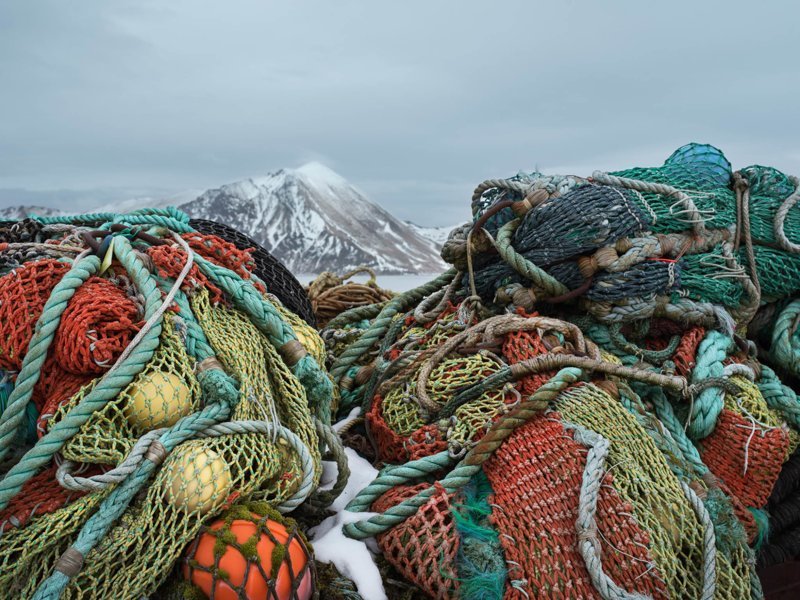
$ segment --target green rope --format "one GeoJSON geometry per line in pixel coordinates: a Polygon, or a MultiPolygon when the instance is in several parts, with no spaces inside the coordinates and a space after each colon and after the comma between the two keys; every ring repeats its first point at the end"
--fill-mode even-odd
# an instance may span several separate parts
{"type": "Polygon", "coordinates": [[[497,234],[497,238],[494,245],[501,257],[518,273],[530,281],[535,289],[544,291],[547,296],[559,296],[567,293],[570,289],[555,278],[517,252],[512,246],[512,235],[520,223],[521,219],[514,219],[501,227],[497,234]]]}
{"type": "Polygon", "coordinates": [[[375,318],[388,303],[388,300],[383,302],[362,306],[357,306],[341,313],[327,323],[325,329],[331,330],[343,328],[349,325],[363,321],[369,321],[375,318]]]}

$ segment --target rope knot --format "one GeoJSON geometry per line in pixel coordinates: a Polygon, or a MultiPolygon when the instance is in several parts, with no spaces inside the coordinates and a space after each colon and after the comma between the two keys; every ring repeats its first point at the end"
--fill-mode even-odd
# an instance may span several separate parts
{"type": "Polygon", "coordinates": [[[79,551],[73,547],[69,547],[60,557],[56,563],[54,569],[71,578],[78,574],[81,570],[84,562],[84,555],[79,551]]]}

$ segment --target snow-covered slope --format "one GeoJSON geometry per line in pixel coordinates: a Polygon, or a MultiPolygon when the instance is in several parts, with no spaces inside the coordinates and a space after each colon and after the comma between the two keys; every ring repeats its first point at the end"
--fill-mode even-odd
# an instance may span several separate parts
{"type": "MultiPolygon", "coordinates": [[[[337,173],[318,163],[309,163],[297,169],[284,169],[264,177],[247,179],[203,192],[189,191],[164,198],[141,197],[97,207],[90,212],[126,212],[140,208],[178,205],[192,217],[215,220],[229,225],[247,234],[282,261],[296,274],[317,273],[327,270],[342,272],[365,264],[384,274],[437,273],[446,268],[439,256],[441,245],[449,232],[448,228],[424,228],[400,221],[366,197],[337,173]]],[[[31,213],[42,215],[69,214],[68,211],[32,206],[21,206],[0,209],[0,219],[20,219],[31,213]]]]}
{"type": "Polygon", "coordinates": [[[63,214],[58,209],[36,206],[26,206],[15,206],[3,208],[0,208],[0,219],[15,220],[25,219],[28,215],[33,214],[46,216],[63,214]]]}
{"type": "Polygon", "coordinates": [[[319,163],[309,163],[297,169],[284,169],[263,177],[244,180],[207,191],[195,200],[179,206],[193,217],[218,220],[236,228],[250,236],[281,260],[295,273],[316,273],[324,270],[343,271],[364,264],[384,273],[411,273],[438,272],[444,268],[436,247],[410,227],[371,201],[339,175],[319,163]]]}
{"type": "Polygon", "coordinates": [[[451,231],[458,226],[446,227],[426,227],[420,226],[410,221],[405,221],[406,224],[422,237],[432,242],[439,251],[447,239],[451,231]]]}

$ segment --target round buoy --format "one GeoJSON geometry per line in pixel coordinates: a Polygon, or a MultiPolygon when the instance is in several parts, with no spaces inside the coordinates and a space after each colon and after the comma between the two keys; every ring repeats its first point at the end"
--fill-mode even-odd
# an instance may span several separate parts
{"type": "Polygon", "coordinates": [[[168,465],[167,470],[171,490],[170,501],[177,507],[182,508],[189,512],[199,511],[204,513],[223,503],[229,494],[231,486],[231,476],[229,466],[222,457],[211,449],[195,446],[190,446],[178,451],[179,455],[168,465]]]}
{"type": "Polygon", "coordinates": [[[221,519],[216,521],[190,545],[188,559],[184,561],[183,576],[210,597],[220,600],[238,600],[243,597],[249,600],[275,599],[280,600],[309,600],[313,592],[313,582],[309,562],[309,555],[301,539],[290,535],[285,526],[275,521],[253,515],[253,520],[239,519],[228,521],[221,519]]]}
{"type": "Polygon", "coordinates": [[[152,371],[130,385],[129,392],[129,400],[125,407],[125,415],[130,424],[141,430],[149,430],[173,425],[182,417],[192,413],[191,394],[190,387],[174,374],[161,371],[152,371]]]}

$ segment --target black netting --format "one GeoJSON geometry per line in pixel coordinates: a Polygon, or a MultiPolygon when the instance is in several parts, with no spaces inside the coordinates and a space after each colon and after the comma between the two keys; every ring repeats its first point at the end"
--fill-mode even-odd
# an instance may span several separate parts
{"type": "Polygon", "coordinates": [[[310,302],[303,287],[289,270],[278,260],[251,238],[235,229],[223,224],[214,221],[202,219],[191,219],[189,225],[201,233],[215,235],[235,245],[240,249],[253,248],[252,256],[256,266],[254,273],[266,283],[268,291],[278,297],[287,308],[298,315],[310,325],[316,327],[316,322],[310,302]]]}

